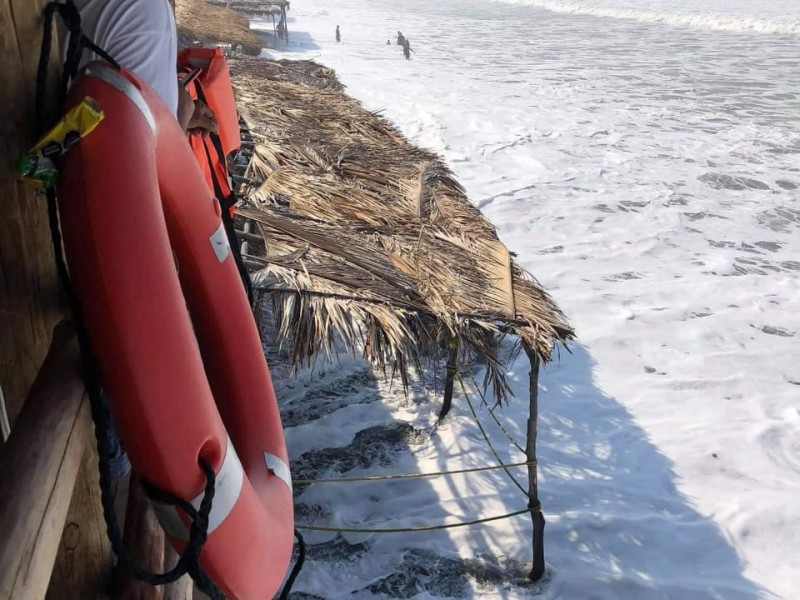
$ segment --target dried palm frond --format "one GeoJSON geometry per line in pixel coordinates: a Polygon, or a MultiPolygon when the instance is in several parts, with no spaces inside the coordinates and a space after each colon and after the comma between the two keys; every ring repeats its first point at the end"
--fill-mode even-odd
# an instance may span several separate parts
{"type": "Polygon", "coordinates": [[[249,126],[255,142],[247,176],[261,182],[252,190],[238,216],[258,222],[267,250],[246,258],[263,266],[254,276],[257,286],[271,293],[281,341],[290,343],[295,364],[308,363],[318,352],[331,352],[335,336],[385,368],[404,368],[438,356],[457,340],[462,358],[479,357],[487,365],[485,385],[492,387],[498,400],[508,396],[505,362],[498,351],[504,335],[514,334],[544,362],[549,361],[554,344],[567,342],[574,334],[561,311],[540,285],[514,261],[487,219],[468,201],[465,192],[439,157],[410,144],[391,124],[334,88],[310,84],[290,66],[250,59],[231,61],[239,107],[249,126]]]}
{"type": "Polygon", "coordinates": [[[175,0],[175,15],[179,38],[179,47],[190,46],[196,41],[206,46],[212,46],[221,43],[228,43],[234,46],[240,45],[243,53],[258,56],[264,44],[258,34],[251,30],[249,20],[246,16],[223,6],[217,6],[209,3],[204,0],[175,0]]]}

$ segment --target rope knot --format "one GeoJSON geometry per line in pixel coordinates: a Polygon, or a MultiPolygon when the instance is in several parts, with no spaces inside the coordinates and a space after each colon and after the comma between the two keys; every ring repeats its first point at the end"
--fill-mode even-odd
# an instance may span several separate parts
{"type": "Polygon", "coordinates": [[[67,30],[73,35],[75,35],[80,39],[81,31],[81,18],[78,10],[72,1],[62,4],[58,4],[58,11],[67,30]]]}

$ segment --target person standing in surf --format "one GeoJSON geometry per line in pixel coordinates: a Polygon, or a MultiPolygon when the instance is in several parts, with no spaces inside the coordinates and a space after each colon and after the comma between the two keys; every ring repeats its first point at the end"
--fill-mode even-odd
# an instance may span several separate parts
{"type": "Polygon", "coordinates": [[[335,34],[335,38],[337,43],[340,43],[341,41],[341,37],[339,25],[336,26],[335,34]]]}

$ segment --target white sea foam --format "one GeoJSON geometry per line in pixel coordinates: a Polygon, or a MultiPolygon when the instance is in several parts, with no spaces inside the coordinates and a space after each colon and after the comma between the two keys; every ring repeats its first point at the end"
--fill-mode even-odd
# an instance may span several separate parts
{"type": "Polygon", "coordinates": [[[788,12],[781,14],[778,10],[782,3],[771,4],[768,14],[772,17],[758,16],[762,13],[754,11],[750,14],[730,9],[736,3],[712,4],[712,10],[708,9],[708,3],[665,2],[663,8],[654,9],[660,2],[647,3],[648,8],[640,8],[634,0],[616,1],[612,0],[598,1],[544,0],[495,0],[503,3],[533,6],[555,12],[618,19],[627,19],[647,23],[661,23],[676,26],[719,31],[742,32],[787,35],[800,37],[800,19],[797,15],[800,3],[784,4],[788,12]]]}
{"type": "MultiPolygon", "coordinates": [[[[448,565],[433,563],[417,570],[403,565],[410,548],[426,548],[441,557],[501,556],[529,562],[530,519],[522,518],[441,533],[375,536],[356,548],[358,560],[321,560],[312,554],[296,588],[327,600],[387,598],[371,586],[389,577],[402,597],[538,600],[796,600],[800,584],[800,558],[794,550],[800,537],[800,363],[796,360],[800,332],[800,54],[795,37],[754,34],[753,22],[770,23],[774,30],[791,25],[800,12],[799,0],[573,0],[571,4],[610,11],[642,10],[697,19],[693,28],[543,10],[532,5],[488,3],[484,0],[298,0],[292,4],[291,45],[279,58],[312,58],[336,69],[349,93],[393,121],[414,142],[441,154],[507,245],[552,294],[576,327],[579,342],[541,373],[539,456],[550,578],[544,590],[478,584],[467,577],[431,587],[448,565]],[[407,61],[392,39],[400,28],[417,52],[407,61]],[[715,30],[738,22],[740,34],[715,30]],[[342,43],[335,43],[335,25],[341,26],[342,43]]],[[[501,472],[412,483],[310,486],[297,501],[307,507],[320,507],[328,522],[402,525],[491,516],[518,509],[525,500],[501,472]]],[[[363,403],[368,381],[335,397],[344,406],[314,421],[288,426],[287,438],[291,459],[326,448],[360,451],[359,432],[402,420],[423,428],[434,420],[438,403],[410,402],[381,388],[382,402],[363,403]]],[[[494,462],[461,397],[454,401],[454,418],[427,443],[394,453],[382,472],[428,472],[494,462]]],[[[510,382],[518,397],[498,412],[514,439],[525,439],[528,367],[524,357],[510,366],[510,382]]],[[[516,461],[521,456],[482,410],[503,460],[516,461]]],[[[311,391],[323,379],[292,391],[317,410],[323,401],[311,391]]],[[[348,367],[337,363],[324,380],[341,378],[348,367]]]]}

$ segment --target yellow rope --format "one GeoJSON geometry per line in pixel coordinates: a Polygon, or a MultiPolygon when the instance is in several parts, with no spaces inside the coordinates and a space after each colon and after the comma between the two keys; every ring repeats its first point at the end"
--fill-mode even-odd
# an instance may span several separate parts
{"type": "Polygon", "coordinates": [[[317,483],[332,483],[355,482],[378,481],[410,479],[432,477],[446,475],[476,472],[502,469],[506,469],[510,467],[529,466],[536,465],[536,461],[524,461],[514,463],[497,465],[427,473],[418,473],[378,476],[349,477],[325,479],[292,479],[293,485],[303,485],[317,483]]]}
{"type": "Polygon", "coordinates": [[[512,444],[522,453],[526,453],[526,449],[520,445],[501,423],[495,414],[493,408],[490,408],[485,396],[481,390],[481,387],[478,383],[473,375],[471,377],[473,384],[483,403],[487,408],[488,412],[491,416],[499,428],[512,444]]]}
{"type": "MultiPolygon", "coordinates": [[[[505,464],[501,459],[479,419],[470,399],[461,375],[457,371],[456,375],[473,416],[486,442],[499,464],[491,466],[425,473],[418,473],[382,476],[371,476],[344,478],[322,479],[293,479],[293,485],[300,485],[322,483],[364,482],[410,479],[503,469],[515,485],[529,498],[528,493],[511,473],[508,469],[512,467],[525,466],[536,466],[537,460],[505,464]]],[[[295,524],[296,528],[301,530],[338,533],[403,533],[441,530],[474,525],[509,518],[523,514],[541,512],[541,504],[537,501],[534,505],[524,509],[502,515],[450,524],[440,525],[396,528],[375,528],[331,527],[302,524],[295,524]]],[[[514,445],[523,450],[501,425],[490,409],[490,413],[502,430],[514,445]]],[[[482,400],[486,403],[485,399],[481,393],[482,400]]]]}
{"type": "Polygon", "coordinates": [[[331,527],[296,524],[297,529],[323,532],[346,533],[403,533],[440,530],[473,525],[494,521],[517,516],[522,514],[541,511],[541,506],[538,504],[534,506],[502,515],[451,524],[428,526],[393,528],[362,528],[340,527],[331,527]]]}
{"type": "MultiPolygon", "coordinates": [[[[503,463],[498,453],[492,444],[485,430],[478,417],[467,392],[466,387],[460,374],[457,372],[456,374],[469,407],[474,418],[481,432],[483,437],[498,463],[502,465],[503,463]]],[[[509,470],[504,468],[504,470],[513,483],[519,488],[526,497],[529,497],[529,493],[517,480],[511,473],[509,470]]]]}

